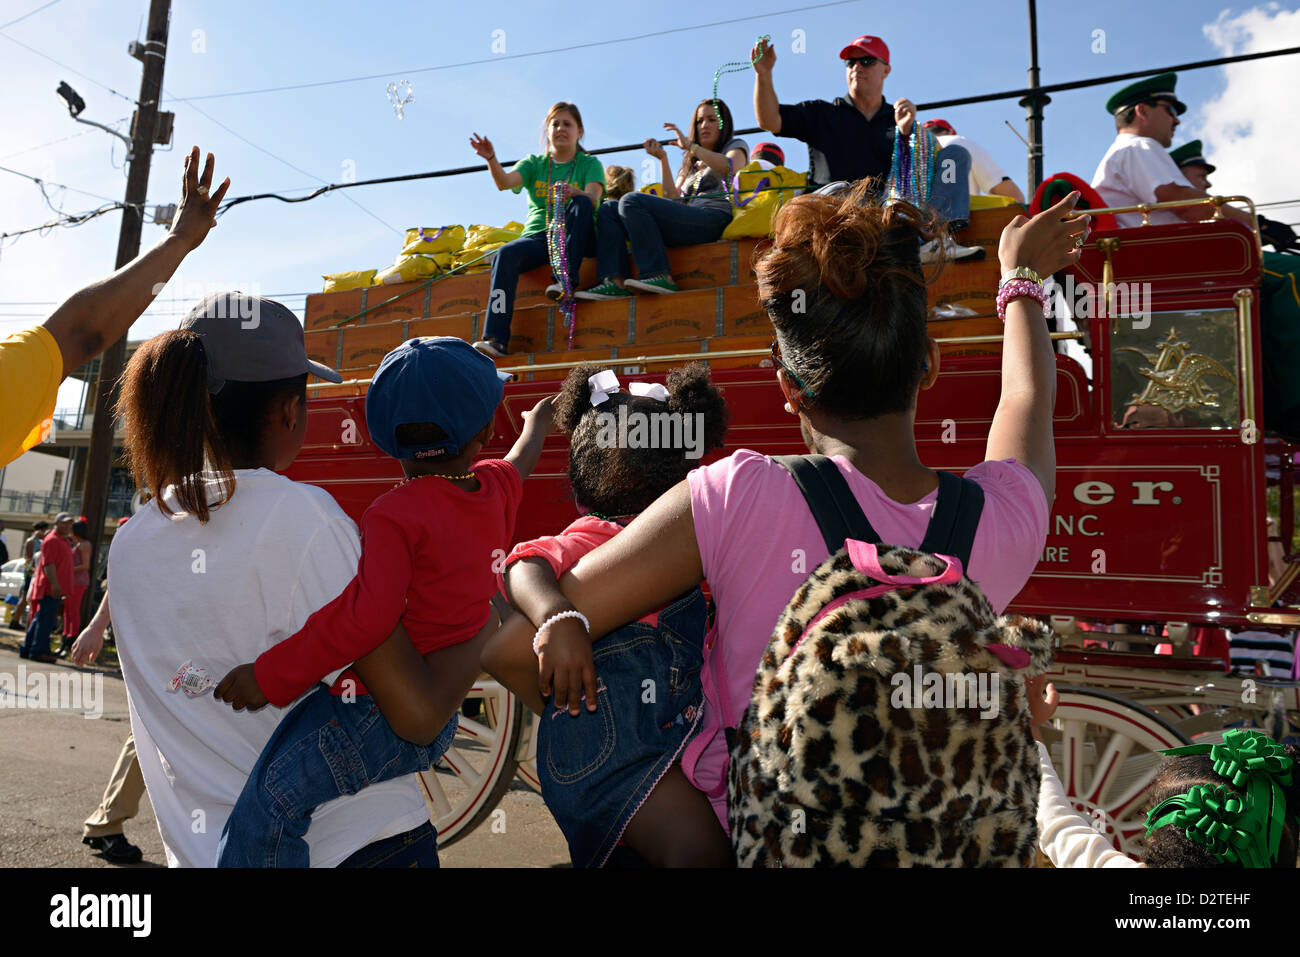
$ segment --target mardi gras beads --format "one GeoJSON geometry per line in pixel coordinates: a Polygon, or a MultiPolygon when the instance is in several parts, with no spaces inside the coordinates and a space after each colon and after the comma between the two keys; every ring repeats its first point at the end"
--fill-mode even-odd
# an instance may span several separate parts
{"type": "Polygon", "coordinates": [[[561,312],[569,332],[568,347],[572,350],[575,327],[574,317],[575,309],[572,279],[569,273],[567,254],[567,239],[564,226],[564,211],[566,202],[567,182],[553,184],[547,199],[547,242],[550,264],[562,290],[561,312]]]}
{"type": "Polygon", "coordinates": [[[916,125],[909,137],[897,132],[895,136],[894,150],[888,182],[888,200],[893,201],[906,201],[921,207],[928,202],[933,178],[937,142],[932,132],[916,125]]]}

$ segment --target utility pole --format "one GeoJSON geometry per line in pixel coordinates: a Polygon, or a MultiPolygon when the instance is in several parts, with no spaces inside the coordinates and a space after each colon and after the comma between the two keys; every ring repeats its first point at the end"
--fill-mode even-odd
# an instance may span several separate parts
{"type": "MultiPolygon", "coordinates": [[[[1029,133],[1028,158],[1028,184],[1026,196],[1032,198],[1043,178],[1042,149],[1042,135],[1043,107],[1050,102],[1050,97],[1040,93],[1032,93],[1018,101],[1020,106],[1025,107],[1029,133]]],[[[1028,87],[1035,91],[1040,85],[1037,34],[1036,0],[1028,0],[1028,14],[1030,49],[1030,64],[1028,74],[1028,87]]]]}
{"type": "MultiPolygon", "coordinates": [[[[147,190],[161,94],[169,28],[170,0],[151,0],[145,43],[142,50],[143,71],[132,136],[131,154],[118,245],[115,270],[134,260],[139,252],[147,190]]],[[[90,575],[97,576],[100,545],[103,538],[115,432],[112,412],[118,380],[123,368],[126,349],[126,334],[101,356],[91,437],[83,489],[82,507],[91,531],[90,575]]],[[[94,576],[83,598],[82,621],[89,621],[93,611],[94,576]]]]}

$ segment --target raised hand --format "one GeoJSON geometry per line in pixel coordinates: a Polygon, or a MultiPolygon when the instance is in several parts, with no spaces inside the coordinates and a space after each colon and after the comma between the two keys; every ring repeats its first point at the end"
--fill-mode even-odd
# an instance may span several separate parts
{"type": "Polygon", "coordinates": [[[894,103],[896,126],[899,132],[905,136],[910,135],[914,127],[916,115],[916,106],[906,98],[901,98],[894,103]]]}
{"type": "Polygon", "coordinates": [[[646,140],[644,144],[644,148],[647,153],[654,158],[662,160],[666,158],[666,154],[662,146],[657,139],[652,137],[646,140]]]}
{"type": "Polygon", "coordinates": [[[999,245],[999,257],[1003,271],[1023,266],[1031,268],[1041,277],[1046,277],[1077,261],[1089,231],[1090,217],[1086,215],[1073,215],[1080,194],[1076,191],[1064,197],[1061,201],[1030,219],[1022,215],[1015,217],[1003,230],[999,245]]]}
{"type": "Polygon", "coordinates": [[[495,156],[495,150],[490,140],[485,137],[480,137],[477,133],[473,133],[470,139],[470,145],[479,156],[485,159],[489,159],[495,156]]]}
{"type": "Polygon", "coordinates": [[[182,183],[182,197],[169,234],[183,240],[187,249],[192,250],[200,245],[215,223],[216,212],[230,185],[229,176],[224,180],[214,195],[210,193],[214,170],[214,156],[209,152],[201,177],[198,171],[200,151],[195,145],[185,159],[182,183]]]}
{"type": "Polygon", "coordinates": [[[692,144],[691,139],[680,130],[675,124],[665,122],[664,128],[670,130],[676,137],[675,146],[684,151],[689,149],[692,144]]]}
{"type": "Polygon", "coordinates": [[[754,69],[757,73],[770,75],[776,62],[776,56],[774,48],[765,40],[760,39],[751,50],[750,57],[754,69]]]}

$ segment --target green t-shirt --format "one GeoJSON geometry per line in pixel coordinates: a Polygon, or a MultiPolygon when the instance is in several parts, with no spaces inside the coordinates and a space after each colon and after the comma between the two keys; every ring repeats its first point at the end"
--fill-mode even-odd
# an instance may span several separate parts
{"type": "Polygon", "coordinates": [[[566,181],[583,190],[590,182],[605,183],[602,163],[592,155],[579,151],[572,160],[565,163],[554,163],[547,154],[530,154],[516,163],[513,170],[520,173],[523,178],[523,185],[512,190],[516,193],[527,187],[528,211],[522,235],[528,235],[543,232],[546,226],[546,209],[548,181],[552,184],[566,181]]]}

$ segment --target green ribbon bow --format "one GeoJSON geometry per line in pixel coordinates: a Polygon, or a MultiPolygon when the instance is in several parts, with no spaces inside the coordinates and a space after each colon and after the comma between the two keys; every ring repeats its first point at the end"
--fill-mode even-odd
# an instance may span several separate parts
{"type": "Polygon", "coordinates": [[[1226,732],[1222,744],[1196,745],[1162,751],[1169,756],[1210,754],[1213,771],[1245,790],[1244,796],[1221,785],[1196,785],[1183,794],[1162,801],[1148,813],[1146,833],[1170,825],[1181,828],[1189,840],[1204,847],[1220,861],[1255,868],[1268,868],[1277,858],[1285,817],[1285,799],[1282,787],[1291,784],[1292,762],[1283,747],[1259,731],[1235,729],[1226,732]]]}

